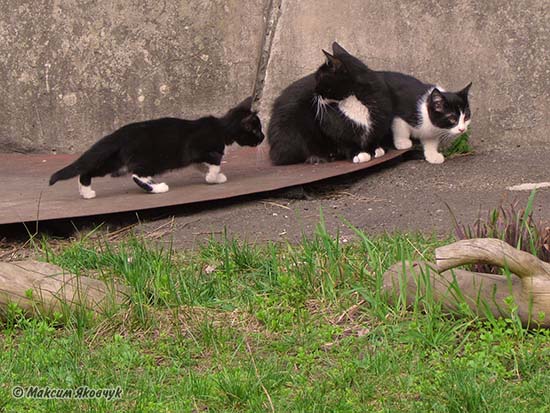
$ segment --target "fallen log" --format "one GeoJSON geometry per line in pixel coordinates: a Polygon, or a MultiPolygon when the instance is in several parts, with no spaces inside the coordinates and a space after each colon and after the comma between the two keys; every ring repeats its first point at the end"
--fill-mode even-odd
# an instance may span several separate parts
{"type": "Polygon", "coordinates": [[[28,315],[62,313],[66,309],[85,308],[95,313],[100,314],[123,303],[128,296],[128,289],[123,286],[83,276],[78,276],[68,272],[55,265],[43,262],[28,260],[30,261],[0,262],[0,312],[4,317],[9,303],[15,303],[28,315]]]}
{"type": "Polygon", "coordinates": [[[459,241],[436,249],[436,263],[420,262],[408,262],[395,264],[384,274],[383,287],[387,292],[391,292],[390,297],[404,296],[408,305],[412,305],[419,296],[431,296],[437,302],[441,303],[447,310],[456,311],[464,303],[478,316],[485,317],[490,314],[495,317],[509,317],[515,312],[525,327],[550,327],[550,264],[543,262],[533,255],[516,249],[501,240],[488,238],[459,241]],[[474,272],[455,268],[461,265],[482,263],[495,265],[505,269],[508,276],[474,272]]]}

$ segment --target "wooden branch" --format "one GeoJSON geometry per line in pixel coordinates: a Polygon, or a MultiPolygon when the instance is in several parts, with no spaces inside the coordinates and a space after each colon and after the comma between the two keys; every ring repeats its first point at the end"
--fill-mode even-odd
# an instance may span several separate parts
{"type": "MultiPolygon", "coordinates": [[[[486,317],[486,311],[490,311],[495,317],[510,315],[510,309],[507,303],[508,297],[512,296],[516,301],[521,299],[522,295],[521,279],[513,275],[510,279],[499,275],[478,273],[464,270],[452,270],[439,273],[433,264],[422,262],[407,262],[394,264],[384,275],[383,289],[393,294],[404,294],[407,305],[413,305],[418,298],[431,296],[435,302],[441,302],[447,310],[455,311],[459,310],[459,303],[464,302],[477,316],[486,317]]],[[[522,316],[524,312],[522,308],[522,316]]]]}
{"type": "Polygon", "coordinates": [[[435,250],[437,271],[441,272],[462,265],[480,263],[495,265],[503,268],[507,268],[513,273],[522,278],[536,276],[546,277],[550,280],[550,265],[540,260],[532,254],[519,250],[500,240],[489,238],[476,239],[462,240],[446,246],[440,247],[435,250]]]}
{"type": "Polygon", "coordinates": [[[383,288],[395,297],[406,298],[406,303],[411,305],[420,297],[432,297],[434,301],[442,303],[444,307],[452,311],[457,310],[461,302],[466,304],[477,316],[485,317],[490,313],[496,317],[511,317],[514,310],[525,327],[543,327],[550,328],[550,265],[530,254],[516,249],[498,239],[473,239],[461,241],[436,249],[436,264],[421,262],[408,262],[394,264],[384,275],[383,288]],[[479,273],[454,268],[463,264],[485,263],[507,268],[512,274],[508,276],[479,273]]]}
{"type": "Polygon", "coordinates": [[[128,289],[122,286],[114,284],[110,285],[102,281],[69,273],[57,266],[47,263],[35,261],[18,261],[20,262],[0,263],[0,310],[5,309],[9,303],[16,303],[28,314],[62,312],[65,307],[73,309],[79,306],[83,306],[96,313],[100,313],[110,308],[114,305],[119,305],[125,301],[128,295],[128,289]]]}

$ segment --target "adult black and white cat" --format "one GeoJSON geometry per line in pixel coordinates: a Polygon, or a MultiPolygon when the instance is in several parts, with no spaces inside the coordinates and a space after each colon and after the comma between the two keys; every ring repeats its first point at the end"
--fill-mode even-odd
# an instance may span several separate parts
{"type": "Polygon", "coordinates": [[[468,98],[468,94],[471,83],[458,92],[447,92],[437,86],[424,83],[411,76],[394,72],[384,72],[384,77],[392,96],[394,116],[392,123],[392,130],[394,146],[398,149],[409,149],[412,145],[411,137],[419,140],[423,147],[425,159],[430,163],[437,164],[444,162],[444,155],[438,151],[440,142],[451,139],[460,135],[466,131],[471,121],[471,113],[468,98]]]}
{"type": "Polygon", "coordinates": [[[320,111],[319,117],[324,131],[336,142],[338,154],[356,163],[365,162],[372,158],[381,156],[385,153],[383,148],[384,138],[390,130],[392,114],[392,104],[387,86],[381,73],[372,70],[360,60],[349,53],[336,42],[332,44],[333,56],[323,50],[328,62],[317,71],[317,83],[315,91],[320,111]],[[339,118],[339,122],[334,119],[339,118]]]}
{"type": "Polygon", "coordinates": [[[187,120],[175,118],[164,118],[129,124],[102,138],[70,165],[56,172],[51,177],[48,184],[52,185],[58,181],[68,179],[79,175],[79,193],[85,199],[95,198],[96,194],[91,187],[91,179],[109,174],[116,177],[131,173],[135,183],[149,193],[166,193],[170,188],[164,183],[156,183],[151,177],[170,170],[182,168],[193,164],[207,168],[205,179],[207,183],[225,183],[227,178],[220,170],[221,161],[224,154],[225,146],[235,142],[242,146],[257,146],[265,139],[261,129],[261,122],[256,113],[251,110],[252,97],[249,97],[238,105],[230,110],[222,117],[207,116],[196,120],[187,120]]]}
{"type": "Polygon", "coordinates": [[[327,60],[316,72],[298,80],[286,88],[276,100],[273,106],[268,132],[271,161],[277,165],[310,162],[328,161],[337,158],[345,158],[357,163],[369,161],[372,156],[380,156],[384,154],[381,144],[383,137],[389,132],[391,117],[391,101],[382,75],[369,69],[364,63],[350,54],[335,42],[333,46],[333,55],[324,51],[327,60]]]}

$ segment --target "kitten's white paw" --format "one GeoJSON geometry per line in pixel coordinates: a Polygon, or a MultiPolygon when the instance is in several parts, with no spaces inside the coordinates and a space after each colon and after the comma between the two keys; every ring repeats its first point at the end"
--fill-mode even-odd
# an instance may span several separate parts
{"type": "Polygon", "coordinates": [[[377,158],[378,158],[385,155],[385,150],[382,148],[380,147],[375,150],[375,154],[374,157],[377,158]]]}
{"type": "Polygon", "coordinates": [[[207,183],[212,184],[219,184],[224,183],[227,181],[227,177],[222,173],[210,173],[206,175],[205,179],[207,183]]]}
{"type": "Polygon", "coordinates": [[[440,152],[437,152],[433,153],[425,154],[425,157],[426,161],[432,164],[439,164],[443,163],[445,159],[443,155],[444,154],[438,153],[440,152]]]}
{"type": "Polygon", "coordinates": [[[413,145],[412,141],[409,139],[400,139],[394,141],[394,146],[395,144],[396,149],[401,150],[408,149],[412,147],[413,145]]]}
{"type": "Polygon", "coordinates": [[[88,190],[90,191],[82,192],[81,191],[81,195],[83,199],[92,199],[96,197],[96,192],[92,190],[88,190]]]}
{"type": "Polygon", "coordinates": [[[217,177],[217,183],[220,184],[225,183],[227,181],[227,177],[222,173],[219,173],[217,177]]]}
{"type": "Polygon", "coordinates": [[[371,155],[365,152],[360,152],[360,153],[356,155],[353,159],[353,163],[362,163],[367,162],[371,160],[371,155]]]}
{"type": "Polygon", "coordinates": [[[92,187],[90,186],[84,186],[80,184],[79,185],[79,192],[82,198],[85,199],[92,199],[96,197],[96,192],[90,188],[92,187]]]}
{"type": "Polygon", "coordinates": [[[154,184],[150,184],[152,188],[151,193],[155,193],[155,194],[168,192],[169,190],[169,186],[165,183],[158,183],[154,184]]]}

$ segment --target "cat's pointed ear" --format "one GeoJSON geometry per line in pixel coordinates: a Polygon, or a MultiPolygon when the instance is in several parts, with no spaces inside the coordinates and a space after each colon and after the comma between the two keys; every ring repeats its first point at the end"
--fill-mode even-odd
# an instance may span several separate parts
{"type": "Polygon", "coordinates": [[[340,45],[335,41],[332,45],[332,50],[334,54],[335,55],[349,55],[349,52],[348,52],[340,45]]]}
{"type": "Polygon", "coordinates": [[[435,88],[434,88],[430,95],[430,104],[433,109],[434,110],[438,112],[444,112],[445,104],[445,98],[439,89],[435,88]]]}
{"type": "Polygon", "coordinates": [[[251,110],[252,102],[252,96],[250,96],[246,98],[237,105],[238,108],[246,109],[247,110],[251,110]]]}
{"type": "Polygon", "coordinates": [[[326,58],[326,65],[331,69],[334,71],[337,71],[342,68],[343,64],[341,60],[332,55],[323,49],[324,50],[322,50],[326,58]]]}
{"type": "Polygon", "coordinates": [[[467,97],[470,89],[472,85],[472,82],[470,82],[466,87],[458,92],[456,93],[459,95],[463,97],[467,97]]]}

